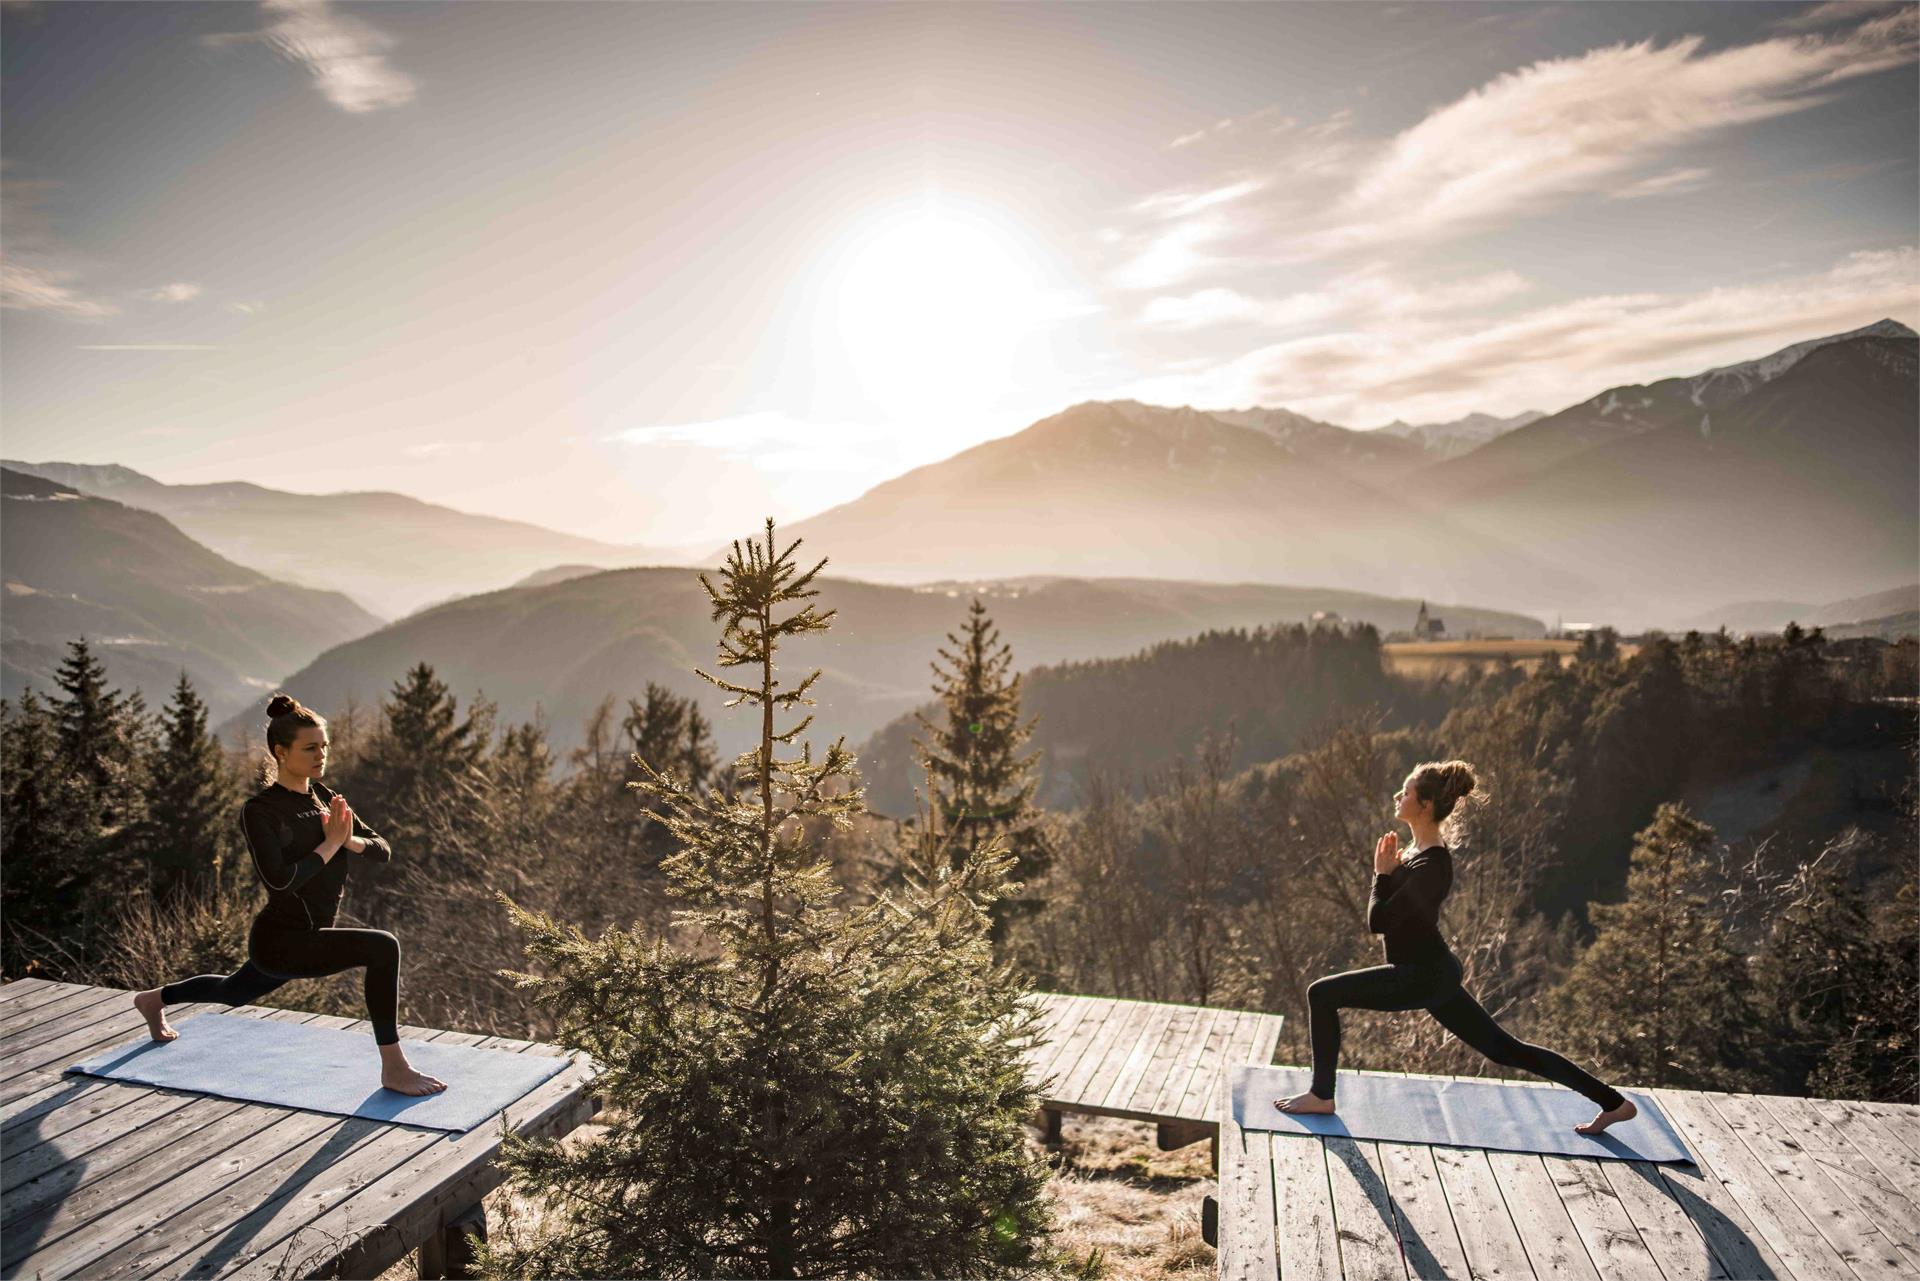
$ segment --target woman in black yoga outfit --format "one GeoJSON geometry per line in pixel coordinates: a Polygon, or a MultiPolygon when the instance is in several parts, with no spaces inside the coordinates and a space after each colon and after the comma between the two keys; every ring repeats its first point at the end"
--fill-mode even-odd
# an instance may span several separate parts
{"type": "Polygon", "coordinates": [[[1313,1076],[1309,1091],[1274,1103],[1288,1113],[1328,1114],[1334,1112],[1334,1085],[1340,1042],[1339,1008],[1397,1011],[1425,1008],[1454,1035],[1499,1065],[1522,1068],[1581,1092],[1603,1110],[1591,1121],[1573,1128],[1591,1136],[1638,1113],[1633,1102],[1553,1050],[1520,1041],[1502,1029],[1461,985],[1463,968],[1438,931],[1438,913],[1453,880],[1452,852],[1442,839],[1441,825],[1476,785],[1472,770],[1464,761],[1427,762],[1415,768],[1396,795],[1396,817],[1409,825],[1414,853],[1401,859],[1396,834],[1390,830],[1375,846],[1375,876],[1368,906],[1368,930],[1383,935],[1387,964],[1323,977],[1308,987],[1313,1076]]]}
{"type": "Polygon", "coordinates": [[[155,1040],[170,1041],[179,1035],[165,1018],[164,1005],[185,1002],[217,1002],[232,1006],[251,1003],[290,979],[325,976],[365,966],[365,997],[381,1060],[383,1087],[407,1094],[424,1095],[445,1090],[445,1083],[411,1068],[398,1041],[397,1014],[400,949],[397,938],[387,931],[333,926],[347,871],[342,851],[383,863],[392,859],[389,843],[358,819],[346,801],[318,780],[325,767],[328,742],[324,720],[284,693],[270,701],[267,743],[275,759],[278,778],[242,804],[241,825],[257,871],[268,890],[268,901],[249,931],[249,959],[232,975],[202,975],[137,994],[134,1001],[155,1040]]]}

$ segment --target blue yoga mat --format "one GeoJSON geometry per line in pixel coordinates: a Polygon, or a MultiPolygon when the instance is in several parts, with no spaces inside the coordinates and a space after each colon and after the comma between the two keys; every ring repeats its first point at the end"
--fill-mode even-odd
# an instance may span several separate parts
{"type": "Polygon", "coordinates": [[[68,1071],[221,1097],[457,1132],[469,1131],[568,1066],[572,1059],[403,1039],[407,1061],[417,1070],[447,1082],[446,1091],[414,1098],[380,1086],[380,1060],[371,1033],[210,1012],[178,1021],[179,1039],[117,1047],[67,1067],[68,1071]]]}
{"type": "Polygon", "coordinates": [[[1234,1121],[1244,1129],[1300,1134],[1337,1135],[1386,1141],[1659,1162],[1694,1163],[1681,1138],[1654,1100],[1638,1090],[1621,1090],[1639,1109],[1634,1119],[1611,1126],[1599,1136],[1584,1136],[1571,1128],[1593,1118],[1597,1105],[1575,1091],[1561,1087],[1539,1088],[1485,1081],[1447,1081],[1343,1071],[1336,1086],[1337,1113],[1330,1115],[1296,1115],[1279,1111],[1272,1102],[1308,1090],[1312,1072],[1303,1068],[1239,1066],[1230,1075],[1234,1121]]]}

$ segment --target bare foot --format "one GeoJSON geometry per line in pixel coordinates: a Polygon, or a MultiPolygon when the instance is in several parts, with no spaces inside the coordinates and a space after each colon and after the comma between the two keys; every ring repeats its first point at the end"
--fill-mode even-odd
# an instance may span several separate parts
{"type": "Polygon", "coordinates": [[[152,1040],[162,1042],[178,1039],[178,1031],[166,1020],[160,990],[156,988],[135,994],[133,1001],[135,1007],[144,1017],[149,1027],[152,1040]]]}
{"type": "Polygon", "coordinates": [[[406,1094],[418,1096],[441,1092],[447,1088],[443,1081],[417,1071],[405,1064],[383,1066],[382,1073],[382,1087],[406,1094]]]}
{"type": "Polygon", "coordinates": [[[1309,1091],[1281,1100],[1275,1100],[1274,1106],[1285,1113],[1332,1114],[1335,1110],[1335,1101],[1331,1099],[1322,1099],[1309,1091]]]}
{"type": "Polygon", "coordinates": [[[1637,1107],[1631,1100],[1623,1097],[1623,1103],[1617,1108],[1600,1112],[1592,1121],[1574,1127],[1577,1132],[1589,1135],[1599,1135],[1611,1124],[1631,1119],[1637,1115],[1637,1107]]]}

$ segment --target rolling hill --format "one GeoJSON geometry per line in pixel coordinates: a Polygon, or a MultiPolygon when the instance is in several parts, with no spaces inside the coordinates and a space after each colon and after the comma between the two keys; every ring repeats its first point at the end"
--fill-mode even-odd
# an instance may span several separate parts
{"type": "Polygon", "coordinates": [[[0,566],[5,592],[0,638],[5,697],[17,698],[28,685],[49,692],[70,640],[85,635],[105,665],[110,682],[144,691],[150,708],[163,706],[183,668],[217,720],[259,696],[274,680],[331,647],[376,629],[381,622],[344,595],[282,583],[210,552],[155,513],[84,494],[50,480],[0,469],[0,566]]]}

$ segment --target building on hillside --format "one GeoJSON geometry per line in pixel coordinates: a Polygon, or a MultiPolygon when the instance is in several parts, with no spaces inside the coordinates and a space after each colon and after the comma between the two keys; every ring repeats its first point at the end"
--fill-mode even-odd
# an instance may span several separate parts
{"type": "Polygon", "coordinates": [[[1309,621],[1311,626],[1317,627],[1322,625],[1338,627],[1344,621],[1338,612],[1329,610],[1317,610],[1312,613],[1309,621]]]}
{"type": "Polygon", "coordinates": [[[1416,640],[1436,640],[1444,638],[1445,632],[1443,620],[1431,616],[1423,599],[1420,603],[1414,626],[1414,636],[1416,640]]]}

